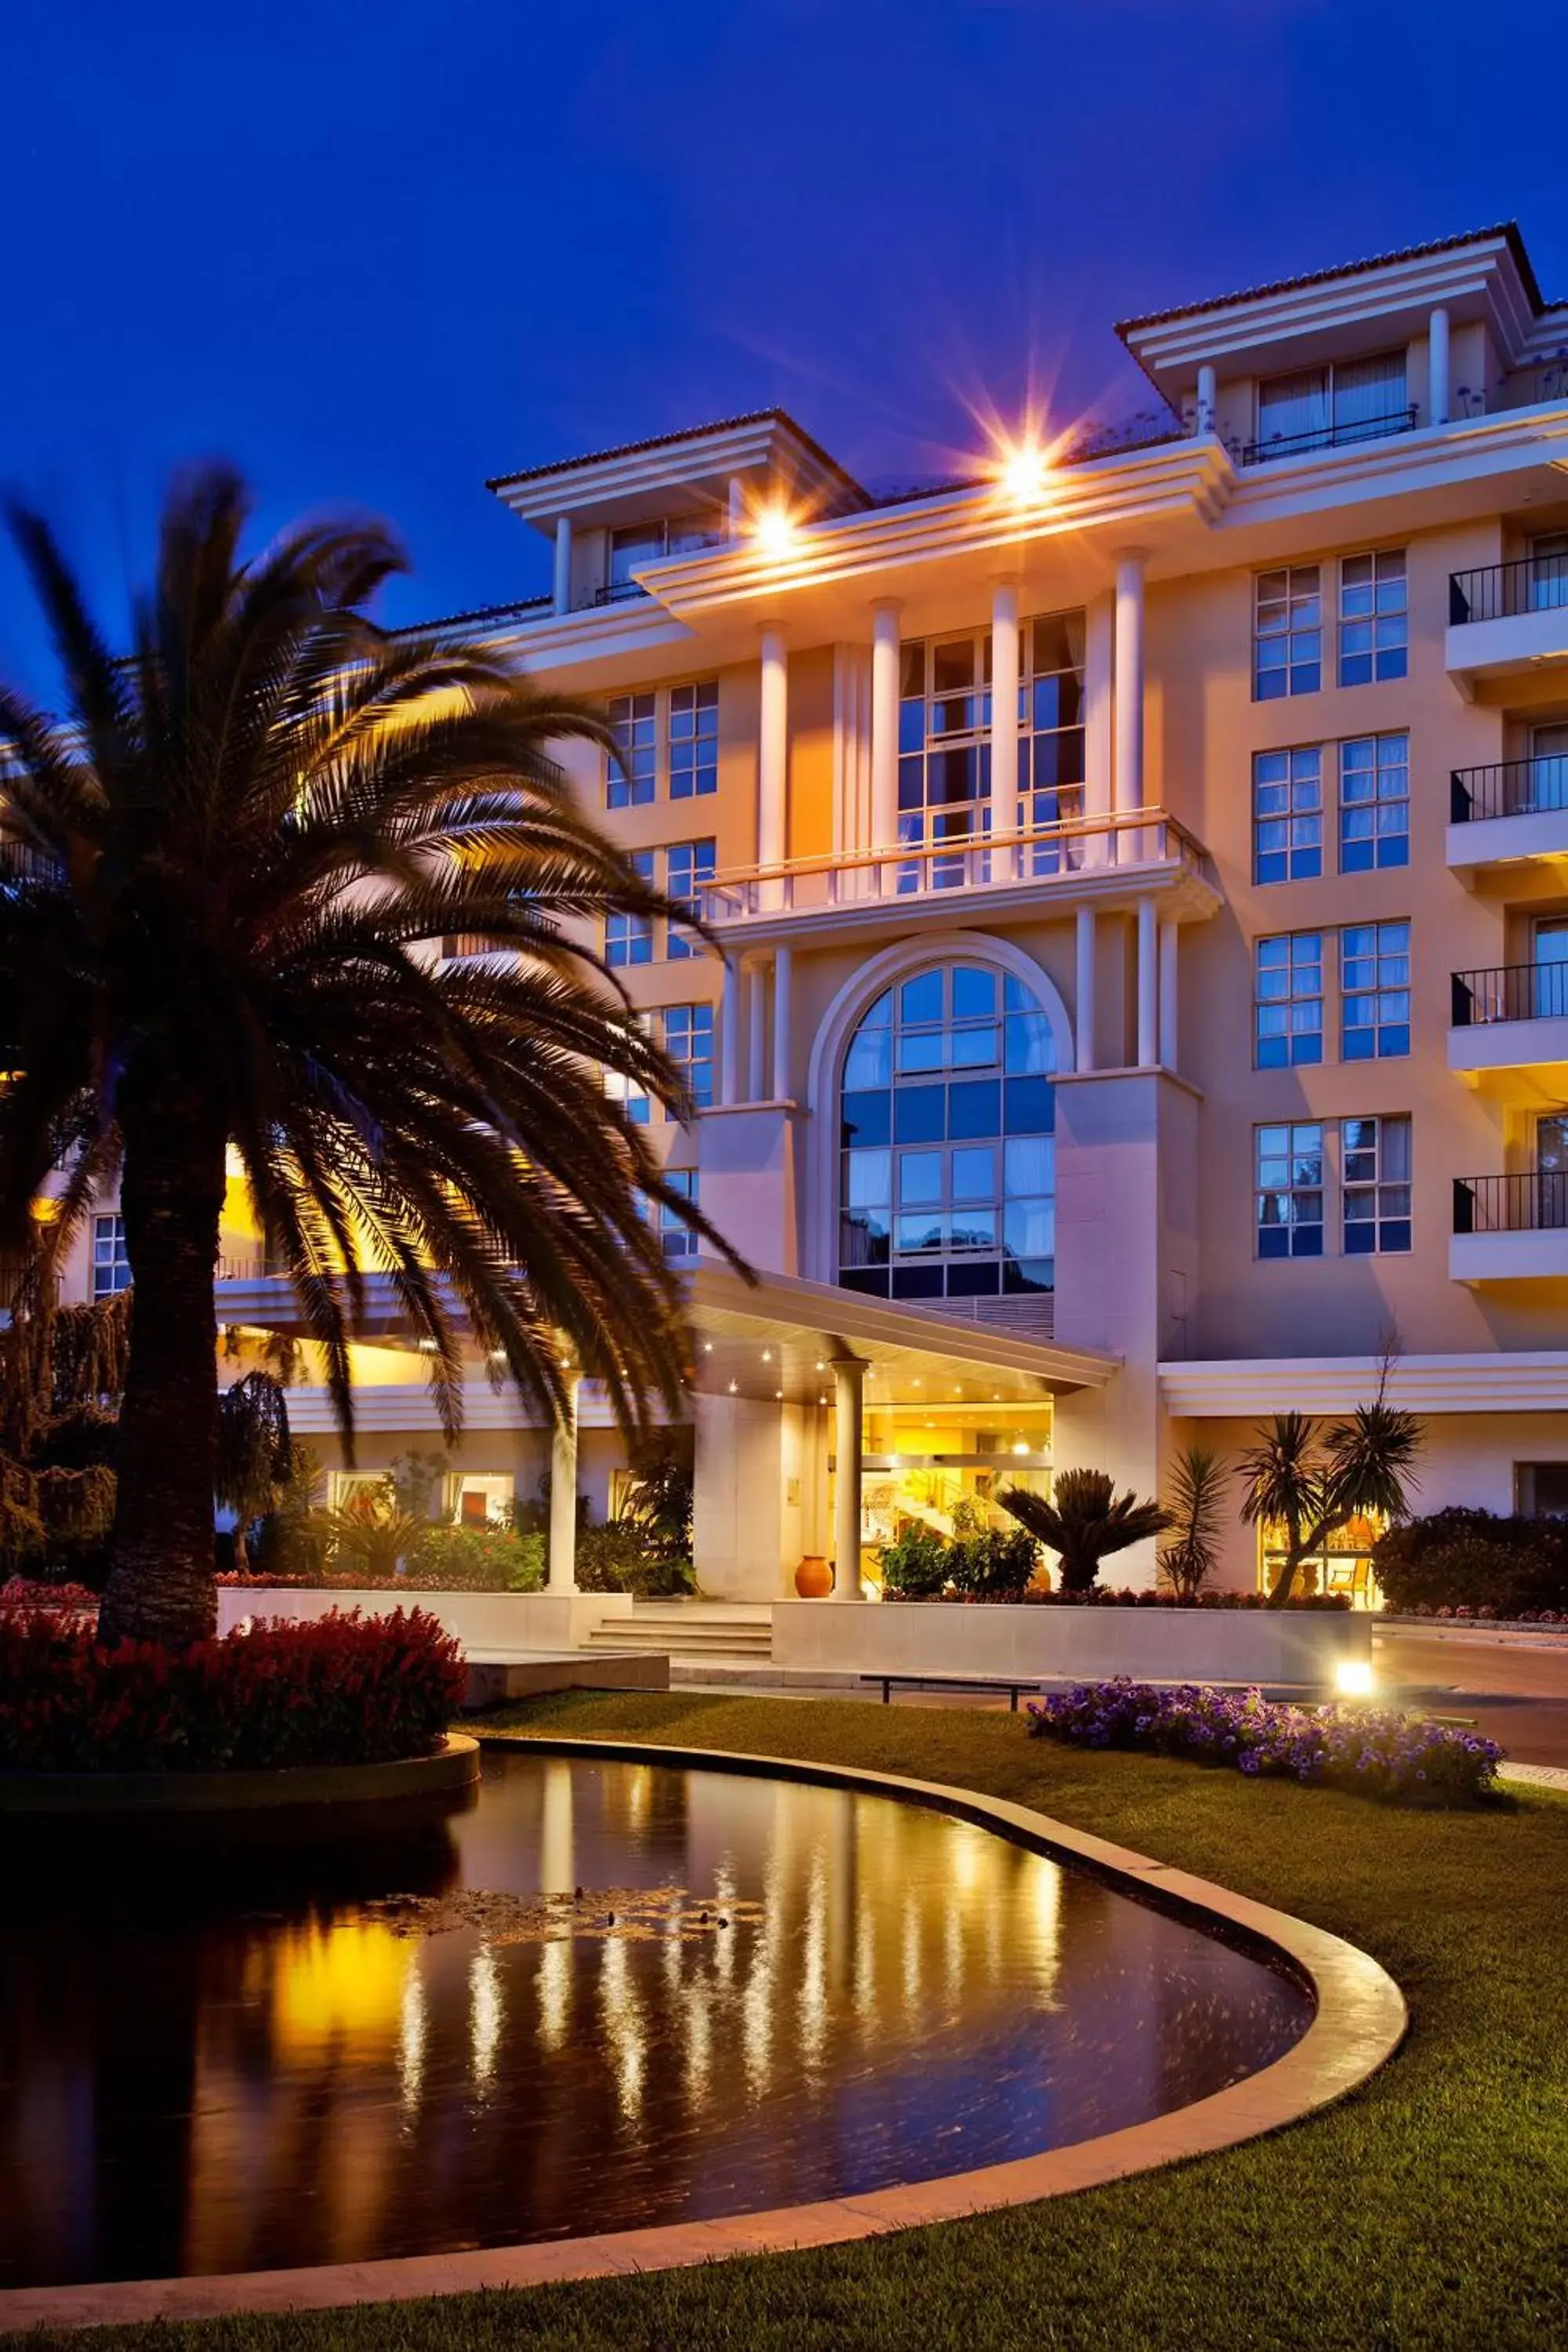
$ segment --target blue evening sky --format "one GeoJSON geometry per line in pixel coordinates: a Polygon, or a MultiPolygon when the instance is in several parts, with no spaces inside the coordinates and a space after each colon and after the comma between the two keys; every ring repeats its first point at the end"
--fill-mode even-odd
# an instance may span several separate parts
{"type": "MultiPolygon", "coordinates": [[[[742,410],[783,404],[861,477],[889,483],[951,469],[981,445],[975,412],[1014,419],[1035,386],[1058,420],[1136,409],[1140,387],[1110,331],[1116,317],[1517,216],[1549,297],[1568,296],[1568,201],[1550,102],[1563,46],[1560,0],[7,0],[0,16],[0,186],[7,326],[0,366],[0,478],[54,514],[117,631],[169,468],[192,454],[225,452],[252,477],[264,527],[322,504],[363,504],[397,524],[416,567],[388,601],[395,620],[531,593],[547,583],[547,549],[483,490],[486,476],[742,410]],[[1521,102],[1542,70],[1544,114],[1521,102]]],[[[0,555],[0,669],[47,689],[48,668],[9,554],[0,555]]]]}

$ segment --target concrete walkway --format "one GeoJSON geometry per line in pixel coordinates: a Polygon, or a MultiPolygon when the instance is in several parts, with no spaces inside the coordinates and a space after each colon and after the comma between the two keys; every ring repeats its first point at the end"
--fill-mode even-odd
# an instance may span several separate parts
{"type": "Polygon", "coordinates": [[[1374,1633],[1374,1664],[1380,1693],[1388,1702],[1471,1720],[1485,1736],[1499,1740],[1514,1762],[1523,1765],[1568,1768],[1568,1643],[1547,1636],[1507,1638],[1479,1631],[1431,1633],[1413,1628],[1379,1626],[1374,1633]]]}

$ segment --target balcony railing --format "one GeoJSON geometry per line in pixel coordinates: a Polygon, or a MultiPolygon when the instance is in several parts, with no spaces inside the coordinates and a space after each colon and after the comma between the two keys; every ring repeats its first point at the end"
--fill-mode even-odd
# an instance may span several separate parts
{"type": "Polygon", "coordinates": [[[1568,809],[1568,754],[1542,756],[1451,772],[1450,822],[1455,824],[1517,815],[1559,812],[1568,809]]]}
{"type": "Polygon", "coordinates": [[[993,889],[1037,883],[1046,887],[1079,886],[1100,874],[1176,866],[1200,873],[1205,858],[1201,846],[1176,820],[1156,808],[1062,820],[1003,835],[977,834],[967,839],[901,845],[892,849],[847,852],[739,870],[718,877],[700,891],[700,912],[717,926],[753,917],[820,911],[851,905],[916,901],[973,889],[993,889]]]}
{"type": "Polygon", "coordinates": [[[1568,607],[1568,554],[1532,556],[1513,562],[1450,574],[1449,625],[1455,626],[1568,607]]]}
{"type": "Polygon", "coordinates": [[[1568,1018],[1568,963],[1530,963],[1453,973],[1451,977],[1451,1023],[1454,1027],[1475,1027],[1504,1023],[1568,1018]]]}
{"type": "Polygon", "coordinates": [[[1414,404],[1375,416],[1330,425],[1304,434],[1269,436],[1244,444],[1240,451],[1240,464],[1250,466],[1396,435],[1415,428],[1418,414],[1414,404]]]}
{"type": "Polygon", "coordinates": [[[1568,1170],[1537,1170],[1513,1174],[1453,1180],[1453,1230],[1456,1235],[1543,1230],[1557,1231],[1568,1228],[1568,1170]]]}

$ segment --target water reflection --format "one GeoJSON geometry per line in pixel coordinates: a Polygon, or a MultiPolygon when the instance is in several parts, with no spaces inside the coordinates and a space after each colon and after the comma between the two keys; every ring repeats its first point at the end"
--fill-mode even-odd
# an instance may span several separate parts
{"type": "Polygon", "coordinates": [[[342,2261],[618,2227],[822,2197],[989,2162],[1110,2129],[1202,2095],[1267,2061],[1301,2030],[1306,2006],[1290,1984],[1176,1922],[969,1825],[879,1799],[733,1776],[516,1756],[489,1761],[479,1806],[437,1830],[307,1858],[240,1856],[148,1886],[145,1868],[85,1879],[79,1857],[34,1855],[16,1871],[0,1934],[0,2278],[5,2284],[342,2261]],[[439,1895],[456,1887],[584,1897],[599,1930],[571,1933],[571,1916],[407,1936],[363,1906],[389,1893],[439,1895]],[[605,1932],[592,1891],[675,1886],[710,1912],[707,1926],[648,1906],[605,1932]]]}

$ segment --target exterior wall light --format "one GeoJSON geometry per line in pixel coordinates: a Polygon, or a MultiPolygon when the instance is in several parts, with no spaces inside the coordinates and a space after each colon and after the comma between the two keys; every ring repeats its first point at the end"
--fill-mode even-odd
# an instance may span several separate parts
{"type": "Polygon", "coordinates": [[[784,558],[794,551],[796,535],[795,523],[789,514],[781,508],[763,509],[757,514],[752,528],[754,542],[760,553],[776,560],[784,558]]]}
{"type": "Polygon", "coordinates": [[[1342,1697],[1370,1697],[1375,1685],[1373,1666],[1365,1661],[1345,1660],[1336,1666],[1334,1677],[1336,1690],[1342,1697]]]}
{"type": "Polygon", "coordinates": [[[1043,499],[1047,487],[1049,469],[1047,455],[1036,443],[1026,443],[1008,452],[1002,464],[1000,480],[1005,492],[1013,502],[1021,505],[1032,505],[1043,499]]]}

